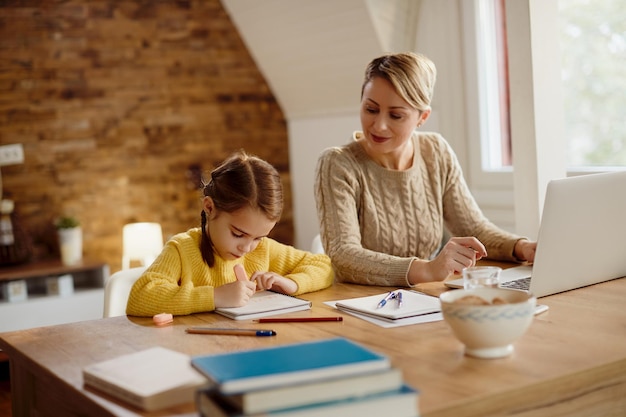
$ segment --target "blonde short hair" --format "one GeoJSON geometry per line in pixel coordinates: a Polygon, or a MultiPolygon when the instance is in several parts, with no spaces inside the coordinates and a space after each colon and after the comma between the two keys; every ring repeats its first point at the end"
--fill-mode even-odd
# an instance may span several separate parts
{"type": "Polygon", "coordinates": [[[433,94],[436,77],[436,68],[433,62],[425,56],[417,53],[408,52],[402,53],[384,55],[373,60],[367,66],[361,93],[361,98],[366,84],[370,82],[373,78],[380,77],[390,82],[396,91],[406,102],[419,111],[429,110],[433,94]]]}

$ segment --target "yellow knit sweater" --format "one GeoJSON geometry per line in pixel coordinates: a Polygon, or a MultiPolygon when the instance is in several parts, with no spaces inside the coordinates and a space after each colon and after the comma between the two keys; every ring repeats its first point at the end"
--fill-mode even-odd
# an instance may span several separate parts
{"type": "Polygon", "coordinates": [[[203,261],[200,250],[201,228],[195,228],[174,236],[168,241],[160,255],[136,282],[131,290],[126,311],[128,315],[149,316],[164,312],[176,315],[184,315],[215,310],[213,288],[236,281],[233,266],[238,263],[242,263],[248,276],[257,271],[271,271],[292,280],[299,286],[295,295],[322,289],[332,285],[334,276],[329,258],[322,254],[312,254],[278,242],[270,238],[263,238],[255,250],[236,260],[225,260],[215,253],[215,265],[211,268],[203,261]]]}

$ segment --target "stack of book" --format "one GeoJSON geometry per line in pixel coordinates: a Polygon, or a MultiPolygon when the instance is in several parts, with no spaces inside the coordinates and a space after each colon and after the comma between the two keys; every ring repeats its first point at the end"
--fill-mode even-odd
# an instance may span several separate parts
{"type": "Polygon", "coordinates": [[[192,357],[191,365],[210,380],[210,388],[198,390],[196,398],[198,411],[205,417],[266,416],[297,417],[315,417],[389,415],[396,417],[414,417],[418,415],[418,391],[404,383],[400,370],[392,366],[387,357],[344,338],[334,338],[315,341],[221,354],[192,357]]]}

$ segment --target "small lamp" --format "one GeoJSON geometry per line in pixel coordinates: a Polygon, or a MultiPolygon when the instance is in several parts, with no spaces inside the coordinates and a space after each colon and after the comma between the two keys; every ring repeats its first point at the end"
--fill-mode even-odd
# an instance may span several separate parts
{"type": "Polygon", "coordinates": [[[142,222],[130,223],[123,226],[123,246],[122,269],[126,269],[130,268],[131,261],[138,261],[143,265],[148,266],[154,261],[161,251],[163,247],[163,238],[161,225],[158,223],[142,222]]]}

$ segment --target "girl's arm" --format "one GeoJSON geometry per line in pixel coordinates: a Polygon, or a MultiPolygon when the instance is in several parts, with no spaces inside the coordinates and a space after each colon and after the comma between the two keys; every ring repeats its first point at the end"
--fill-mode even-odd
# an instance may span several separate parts
{"type": "MultiPolygon", "coordinates": [[[[329,287],[333,283],[334,275],[329,257],[324,254],[314,254],[310,252],[297,249],[292,246],[283,244],[266,237],[265,242],[268,246],[269,268],[269,272],[288,279],[297,285],[295,292],[289,292],[285,291],[285,293],[296,295],[319,290],[329,287]]],[[[285,288],[288,290],[292,287],[287,283],[285,288]]],[[[258,271],[257,274],[262,274],[264,271],[258,271]]],[[[262,277],[256,279],[263,281],[262,277]]]]}
{"type": "Polygon", "coordinates": [[[161,313],[170,313],[174,315],[185,315],[200,312],[214,310],[214,287],[210,285],[200,285],[193,280],[193,276],[204,277],[208,273],[193,265],[203,266],[193,255],[188,253],[185,242],[169,240],[160,255],[135,283],[131,290],[127,306],[127,314],[139,316],[151,316],[161,313]]]}

